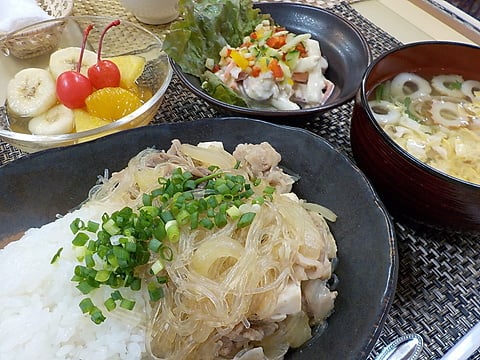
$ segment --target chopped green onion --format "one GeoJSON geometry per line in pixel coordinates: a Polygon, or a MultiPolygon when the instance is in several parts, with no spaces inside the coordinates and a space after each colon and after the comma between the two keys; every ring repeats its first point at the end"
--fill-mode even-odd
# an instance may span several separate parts
{"type": "Polygon", "coordinates": [[[149,296],[151,301],[155,302],[159,300],[164,297],[163,289],[159,286],[152,282],[150,282],[147,287],[148,289],[149,296]]]}
{"type": "Polygon", "coordinates": [[[204,218],[200,220],[200,224],[205,228],[210,230],[211,229],[214,227],[214,223],[208,218],[204,218]]]}
{"type": "Polygon", "coordinates": [[[84,281],[80,281],[78,285],[76,286],[78,290],[84,294],[87,294],[94,290],[94,289],[98,287],[99,286],[92,286],[88,281],[82,280],[84,281]]]}
{"type": "Polygon", "coordinates": [[[155,275],[157,274],[164,269],[164,266],[162,262],[158,259],[152,264],[151,269],[152,273],[155,275]]]}
{"type": "Polygon", "coordinates": [[[73,234],[75,234],[81,229],[84,227],[84,222],[79,218],[77,218],[70,224],[70,228],[73,234]]]}
{"type": "Polygon", "coordinates": [[[164,260],[168,261],[172,261],[173,259],[173,251],[170,247],[166,246],[162,246],[160,249],[160,257],[164,260]]]}
{"type": "Polygon", "coordinates": [[[95,276],[95,280],[99,282],[105,282],[109,279],[111,272],[107,270],[98,270],[95,276]]]}
{"type": "Polygon", "coordinates": [[[214,220],[215,224],[218,228],[220,228],[224,227],[227,223],[227,221],[226,212],[218,212],[215,216],[214,220]]]}
{"type": "Polygon", "coordinates": [[[116,304],[114,299],[110,297],[104,303],[105,308],[109,311],[113,311],[116,307],[116,304]]]}
{"type": "Polygon", "coordinates": [[[94,310],[90,312],[90,316],[92,321],[96,324],[100,324],[101,323],[106,319],[101,311],[97,308],[94,309],[94,310]]]}
{"type": "Polygon", "coordinates": [[[62,250],[63,252],[63,247],[61,247],[61,249],[60,247],[52,258],[50,262],[50,264],[54,264],[59,258],[61,254],[62,250]]]}
{"type": "Polygon", "coordinates": [[[83,298],[79,304],[80,310],[81,308],[82,313],[89,313],[92,309],[96,308],[95,307],[91,299],[89,298],[83,298]]]}
{"type": "Polygon", "coordinates": [[[234,205],[231,205],[226,211],[227,215],[231,218],[235,220],[236,219],[238,219],[241,215],[241,213],[238,207],[234,205]]]}
{"type": "Polygon", "coordinates": [[[111,298],[115,300],[115,301],[123,299],[123,297],[119,291],[117,290],[111,293],[111,298]]]}
{"type": "Polygon", "coordinates": [[[95,266],[95,262],[91,253],[86,253],[85,256],[84,261],[87,267],[89,268],[93,268],[95,266]]]}
{"type": "Polygon", "coordinates": [[[86,229],[87,230],[90,232],[95,233],[98,231],[99,227],[99,223],[92,221],[88,221],[86,229]]]}
{"type": "Polygon", "coordinates": [[[162,242],[157,239],[154,238],[150,240],[148,247],[150,250],[156,253],[157,253],[162,245],[162,242]]]}
{"type": "Polygon", "coordinates": [[[72,244],[76,246],[84,246],[89,239],[89,236],[86,234],[82,232],[78,232],[75,237],[72,241],[72,244]]]}
{"type": "Polygon", "coordinates": [[[131,290],[135,291],[139,291],[141,288],[141,280],[138,278],[134,278],[130,285],[131,290]]]}
{"type": "MultiPolygon", "coordinates": [[[[72,278],[80,292],[87,294],[101,286],[106,285],[113,289],[128,287],[135,292],[141,290],[143,278],[138,277],[139,266],[150,264],[150,276],[146,278],[150,299],[157,302],[164,295],[161,285],[169,279],[165,276],[161,275],[166,263],[173,260],[175,250],[164,243],[165,239],[173,243],[179,241],[182,229],[187,226],[191,229],[196,229],[200,226],[208,230],[225,227],[229,221],[237,221],[236,228],[243,228],[250,225],[255,217],[255,213],[267,199],[271,199],[275,189],[266,185],[262,195],[256,195],[254,188],[262,183],[260,179],[254,179],[251,183],[242,175],[226,173],[213,166],[210,174],[196,179],[191,173],[179,167],[173,170],[170,178],[158,178],[159,188],[142,195],[142,203],[137,210],[127,207],[109,214],[102,214],[101,223],[77,219],[71,223],[71,230],[75,236],[72,241],[77,259],[84,264],[76,266],[72,278]]],[[[109,312],[118,306],[131,310],[136,302],[123,298],[118,289],[103,303],[109,312]]],[[[102,322],[105,318],[100,310],[92,303],[85,300],[82,306],[96,324],[102,322]]],[[[60,249],[52,260],[52,264],[60,254],[60,249]]],[[[237,162],[235,167],[240,168],[241,163],[237,162]]]]}
{"type": "Polygon", "coordinates": [[[108,234],[113,235],[117,234],[120,232],[120,228],[118,226],[112,218],[111,217],[108,221],[103,224],[103,228],[108,234]]]}
{"type": "Polygon", "coordinates": [[[242,214],[239,220],[238,219],[237,227],[238,229],[243,228],[250,225],[256,215],[256,213],[254,212],[247,212],[243,214],[242,214]]]}
{"type": "Polygon", "coordinates": [[[154,196],[150,195],[152,194],[146,194],[145,192],[142,196],[142,202],[144,206],[151,206],[153,201],[154,196]]]}
{"type": "Polygon", "coordinates": [[[167,238],[168,238],[170,242],[176,242],[179,240],[180,234],[178,224],[176,220],[169,220],[165,225],[165,229],[167,233],[167,238]]]}
{"type": "Polygon", "coordinates": [[[132,310],[133,309],[135,305],[135,301],[134,300],[130,300],[126,299],[123,298],[120,302],[120,307],[121,307],[128,310],[132,310]]]}

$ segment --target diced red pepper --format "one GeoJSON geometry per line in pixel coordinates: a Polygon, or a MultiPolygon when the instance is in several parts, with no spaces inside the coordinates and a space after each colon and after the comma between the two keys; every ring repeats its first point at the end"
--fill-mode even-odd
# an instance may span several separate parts
{"type": "Polygon", "coordinates": [[[307,52],[303,44],[301,43],[299,43],[297,44],[295,49],[300,52],[300,57],[305,57],[307,56],[307,52]]]}
{"type": "Polygon", "coordinates": [[[282,78],[284,75],[283,71],[280,65],[279,64],[277,59],[273,58],[274,59],[271,59],[268,65],[268,69],[271,70],[275,78],[282,78]]]}
{"type": "Polygon", "coordinates": [[[254,77],[258,77],[259,76],[261,72],[261,68],[257,66],[253,66],[251,71],[251,75],[254,77]]]}
{"type": "Polygon", "coordinates": [[[242,48],[246,48],[245,47],[247,48],[253,44],[249,41],[247,41],[243,43],[239,46],[242,48]]]}
{"type": "Polygon", "coordinates": [[[266,44],[270,47],[275,49],[279,49],[281,47],[286,44],[286,35],[282,35],[284,36],[273,36],[268,39],[267,38],[266,44]]]}
{"type": "Polygon", "coordinates": [[[252,32],[250,35],[250,38],[253,39],[257,39],[258,36],[256,32],[252,32]]]}

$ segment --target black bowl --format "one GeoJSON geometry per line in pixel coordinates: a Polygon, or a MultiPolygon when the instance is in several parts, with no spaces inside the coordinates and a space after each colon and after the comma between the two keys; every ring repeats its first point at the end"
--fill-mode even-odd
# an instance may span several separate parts
{"type": "Polygon", "coordinates": [[[368,104],[368,96],[376,86],[402,72],[418,72],[432,75],[445,74],[460,74],[466,79],[480,80],[477,63],[471,59],[480,59],[480,47],[461,43],[432,41],[408,44],[388,52],[376,59],[366,71],[356,98],[351,124],[350,136],[353,154],[358,165],[372,182],[384,202],[392,214],[412,220],[416,223],[433,227],[464,231],[480,231],[480,185],[464,181],[439,171],[419,160],[400,147],[378,124],[368,104]]]}
{"type": "Polygon", "coordinates": [[[273,121],[295,121],[301,119],[308,119],[340,105],[352,99],[359,87],[362,75],[372,59],[371,51],[365,38],[355,27],[346,20],[329,11],[314,6],[292,3],[260,3],[253,6],[260,9],[262,13],[269,13],[278,24],[295,33],[310,33],[313,39],[319,41],[322,52],[329,64],[325,76],[335,84],[335,90],[323,105],[310,108],[290,111],[270,110],[249,108],[228,104],[214,98],[202,90],[200,78],[183,72],[180,66],[171,60],[174,72],[189,90],[212,105],[222,110],[228,114],[233,114],[273,121]]]}
{"type": "Polygon", "coordinates": [[[337,242],[339,262],[335,272],[339,279],[337,289],[339,293],[336,301],[334,314],[328,319],[328,326],[323,333],[315,335],[307,344],[287,354],[286,359],[302,359],[359,360],[367,357],[380,333],[393,298],[397,279],[398,257],[394,233],[391,221],[382,204],[364,176],[350,160],[335,150],[323,139],[309,132],[293,127],[287,127],[256,120],[241,118],[202,119],[185,123],[165,124],[134,129],[72,147],[49,150],[21,158],[0,168],[0,182],[4,190],[0,194],[0,248],[14,235],[32,226],[39,226],[74,208],[86,198],[88,191],[97,181],[97,177],[107,169],[112,173],[125,167],[129,159],[148,146],[166,150],[171,144],[171,139],[178,138],[183,142],[195,144],[201,141],[221,140],[227,150],[232,150],[238,143],[268,141],[282,154],[281,166],[301,176],[293,190],[301,197],[328,207],[338,215],[338,220],[330,225],[337,242]]]}

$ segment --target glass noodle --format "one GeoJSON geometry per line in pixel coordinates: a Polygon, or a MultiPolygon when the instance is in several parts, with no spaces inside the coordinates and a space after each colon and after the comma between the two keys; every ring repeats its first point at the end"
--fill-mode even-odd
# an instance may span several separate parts
{"type": "Polygon", "coordinates": [[[164,297],[152,305],[148,327],[150,356],[159,359],[240,359],[257,354],[263,354],[269,359],[282,359],[289,348],[300,346],[312,336],[311,326],[322,324],[332,311],[336,292],[329,288],[328,281],[332,275],[332,261],[336,256],[336,244],[325,219],[335,220],[334,214],[320,206],[300,200],[291,190],[293,180],[277,166],[282,157],[267,143],[255,145],[241,143],[231,155],[218,143],[194,146],[174,140],[171,149],[166,152],[148,148],[131,160],[127,168],[107,179],[90,193],[90,201],[120,201],[135,209],[142,203],[142,195],[159,187],[158,178],[166,178],[178,167],[197,176],[208,174],[210,165],[216,164],[221,172],[243,176],[246,180],[255,184],[253,198],[262,194],[267,187],[275,187],[275,192],[263,202],[258,204],[245,203],[246,211],[255,212],[255,217],[249,226],[238,228],[235,221],[230,221],[224,226],[211,228],[181,226],[178,241],[169,243],[172,253],[171,260],[164,262],[164,269],[156,275],[168,278],[163,289],[164,297]]]}

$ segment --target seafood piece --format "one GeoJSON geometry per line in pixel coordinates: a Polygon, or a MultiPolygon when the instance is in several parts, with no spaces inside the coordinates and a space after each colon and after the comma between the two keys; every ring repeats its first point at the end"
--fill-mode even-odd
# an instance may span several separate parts
{"type": "Polygon", "coordinates": [[[392,81],[391,84],[391,94],[395,99],[402,100],[407,97],[409,97],[412,99],[428,95],[433,91],[428,81],[418,75],[411,73],[405,73],[407,72],[398,74],[392,81]]]}
{"type": "Polygon", "coordinates": [[[480,98],[480,81],[474,80],[468,80],[463,82],[460,91],[472,101],[476,98],[480,98]],[[475,96],[475,92],[477,93],[475,96]]]}
{"type": "Polygon", "coordinates": [[[433,100],[431,110],[432,119],[435,123],[451,128],[455,128],[464,126],[468,125],[468,119],[463,116],[459,111],[459,107],[456,103],[433,100]]]}
{"type": "Polygon", "coordinates": [[[463,92],[459,89],[464,80],[462,76],[458,75],[437,75],[432,78],[431,83],[432,87],[438,92],[443,95],[459,98],[463,98],[463,92]]]}
{"type": "Polygon", "coordinates": [[[400,118],[401,114],[400,111],[395,108],[393,104],[387,101],[382,100],[380,101],[374,100],[369,102],[370,108],[372,111],[375,118],[379,123],[381,125],[392,124],[396,124],[400,118]]]}

